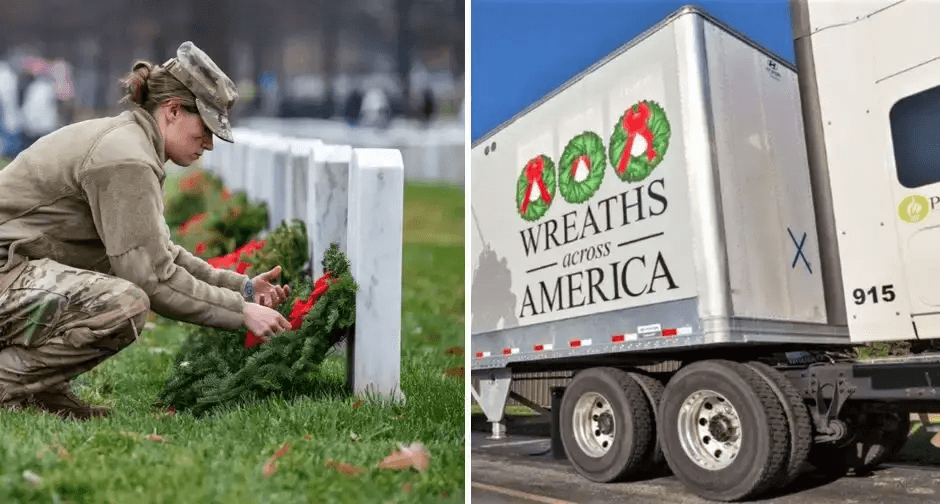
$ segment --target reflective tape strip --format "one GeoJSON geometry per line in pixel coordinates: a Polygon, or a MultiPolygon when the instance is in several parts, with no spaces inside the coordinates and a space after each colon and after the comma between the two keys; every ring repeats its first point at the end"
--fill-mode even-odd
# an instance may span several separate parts
{"type": "Polygon", "coordinates": [[[570,343],[570,345],[572,348],[576,348],[581,346],[581,341],[579,340],[571,340],[570,343]]]}
{"type": "Polygon", "coordinates": [[[692,327],[688,326],[678,328],[678,335],[682,336],[683,335],[689,335],[693,333],[692,327]]]}
{"type": "Polygon", "coordinates": [[[636,341],[638,338],[636,333],[627,333],[629,334],[615,335],[610,338],[613,343],[622,343],[628,341],[636,341]]]}
{"type": "Polygon", "coordinates": [[[628,333],[630,334],[614,335],[610,338],[613,343],[622,343],[628,341],[635,341],[638,339],[638,335],[635,333],[628,333]]]}
{"type": "Polygon", "coordinates": [[[477,358],[481,358],[490,357],[491,355],[491,353],[487,351],[483,352],[477,352],[476,355],[477,358]]]}
{"type": "Polygon", "coordinates": [[[533,347],[534,351],[536,351],[551,350],[553,346],[551,345],[553,344],[538,344],[533,347]]]}
{"type": "Polygon", "coordinates": [[[506,348],[501,352],[505,355],[517,354],[520,351],[519,348],[506,348]]]}
{"type": "Polygon", "coordinates": [[[677,333],[677,329],[673,328],[662,329],[662,336],[665,337],[672,337],[676,335],[677,333]]]}

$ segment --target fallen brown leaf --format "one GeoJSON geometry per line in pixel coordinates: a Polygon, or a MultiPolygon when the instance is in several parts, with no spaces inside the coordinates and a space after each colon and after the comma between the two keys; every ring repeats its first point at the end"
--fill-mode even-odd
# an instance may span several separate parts
{"type": "Polygon", "coordinates": [[[460,356],[464,354],[464,351],[462,347],[456,346],[446,350],[445,353],[450,354],[448,355],[460,356]]]}
{"type": "Polygon", "coordinates": [[[407,483],[402,486],[401,490],[405,493],[411,493],[413,489],[413,487],[411,483],[407,483]]]}
{"type": "Polygon", "coordinates": [[[155,434],[151,434],[146,437],[146,439],[152,441],[162,443],[166,443],[166,438],[160,435],[155,434]]]}
{"type": "Polygon", "coordinates": [[[354,410],[359,408],[360,407],[364,404],[364,401],[361,399],[355,402],[352,407],[354,410]]]}
{"type": "Polygon", "coordinates": [[[327,467],[331,467],[335,469],[341,473],[351,477],[355,477],[361,475],[365,469],[355,466],[349,464],[341,463],[331,460],[326,460],[325,465],[327,467]]]}
{"type": "Polygon", "coordinates": [[[464,368],[465,367],[462,366],[450,368],[445,371],[445,375],[455,377],[464,378],[465,372],[464,368]]]}
{"type": "Polygon", "coordinates": [[[441,490],[441,492],[440,494],[442,498],[446,499],[450,496],[449,495],[446,490],[441,490]]]}
{"type": "Polygon", "coordinates": [[[429,455],[426,448],[419,442],[415,442],[408,446],[400,446],[399,450],[391,454],[378,464],[378,467],[383,469],[402,470],[410,468],[414,468],[421,472],[426,471],[429,466],[429,455]]]}
{"type": "Polygon", "coordinates": [[[38,458],[42,458],[46,453],[55,453],[60,460],[71,460],[71,456],[67,450],[62,445],[57,443],[54,443],[47,446],[41,450],[38,454],[38,458]]]}
{"type": "Polygon", "coordinates": [[[306,440],[312,440],[312,436],[310,434],[306,434],[304,438],[306,440]]]}
{"type": "Polygon", "coordinates": [[[276,461],[290,450],[290,443],[286,443],[279,448],[279,450],[264,464],[263,471],[264,477],[269,477],[273,475],[276,471],[276,461]]]}

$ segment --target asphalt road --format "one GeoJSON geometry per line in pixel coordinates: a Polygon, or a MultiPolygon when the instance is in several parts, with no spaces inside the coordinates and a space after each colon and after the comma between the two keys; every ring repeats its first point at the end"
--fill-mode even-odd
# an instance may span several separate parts
{"type": "MultiPolygon", "coordinates": [[[[672,475],[637,482],[608,484],[593,483],[580,476],[566,459],[554,459],[550,449],[551,444],[549,426],[545,421],[534,419],[518,421],[510,425],[508,439],[490,440],[480,416],[475,414],[472,418],[471,447],[471,501],[475,504],[545,504],[627,502],[641,504],[685,504],[710,502],[699,498],[689,491],[672,475]]],[[[805,474],[788,488],[763,497],[759,502],[770,504],[835,504],[940,503],[940,466],[905,462],[885,464],[869,474],[832,479],[811,473],[805,474]]]]}

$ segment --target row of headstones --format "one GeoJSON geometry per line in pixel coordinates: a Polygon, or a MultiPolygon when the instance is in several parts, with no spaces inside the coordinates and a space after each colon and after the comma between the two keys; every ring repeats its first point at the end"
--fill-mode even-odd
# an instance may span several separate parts
{"type": "Polygon", "coordinates": [[[457,186],[465,186],[465,155],[463,134],[456,135],[453,129],[435,127],[422,129],[411,127],[392,128],[387,130],[376,130],[369,128],[353,128],[343,123],[327,123],[315,120],[286,120],[275,118],[247,118],[242,121],[248,125],[247,129],[261,130],[278,133],[283,135],[309,138],[314,137],[323,139],[326,143],[341,143],[353,141],[362,147],[395,148],[401,151],[405,167],[405,180],[410,181],[457,186]]]}
{"type": "Polygon", "coordinates": [[[234,129],[235,144],[217,141],[213,150],[204,152],[201,167],[218,175],[232,191],[245,191],[252,202],[265,202],[268,208],[270,229],[294,219],[304,220],[307,229],[314,279],[323,274],[321,260],[330,243],[336,242],[349,258],[354,278],[360,286],[357,296],[355,333],[347,343],[349,381],[355,393],[399,397],[402,238],[404,168],[401,153],[392,149],[359,149],[346,145],[327,145],[317,140],[301,139],[234,129]]]}

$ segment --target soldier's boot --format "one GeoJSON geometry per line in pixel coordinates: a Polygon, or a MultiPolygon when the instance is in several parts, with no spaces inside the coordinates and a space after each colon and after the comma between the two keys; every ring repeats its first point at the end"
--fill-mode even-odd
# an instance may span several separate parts
{"type": "Polygon", "coordinates": [[[82,401],[74,394],[69,383],[65,382],[57,388],[33,394],[29,404],[40,410],[57,415],[64,419],[86,420],[92,418],[100,418],[107,417],[111,412],[110,408],[94,407],[82,401]]]}
{"type": "MultiPolygon", "coordinates": [[[[23,399],[13,400],[5,400],[0,400],[0,409],[8,411],[20,411],[24,409],[23,399]]],[[[6,394],[1,391],[0,392],[0,398],[6,394]]]]}

